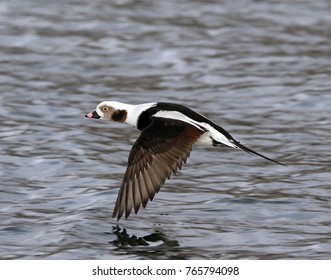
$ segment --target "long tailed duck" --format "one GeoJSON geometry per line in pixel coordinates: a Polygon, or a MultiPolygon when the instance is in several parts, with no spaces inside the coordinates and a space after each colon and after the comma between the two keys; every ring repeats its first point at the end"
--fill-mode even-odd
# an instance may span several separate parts
{"type": "Polygon", "coordinates": [[[155,194],[159,191],[166,179],[170,177],[172,173],[176,173],[177,169],[181,169],[189,156],[193,145],[206,145],[236,148],[261,157],[278,164],[285,165],[277,161],[269,158],[245,146],[235,139],[224,129],[202,115],[182,105],[162,102],[132,105],[114,101],[102,101],[97,107],[95,111],[86,114],[86,117],[91,118],[110,120],[130,124],[142,132],[132,147],[128,160],[128,164],[119,192],[113,213],[113,217],[119,220],[125,212],[125,218],[128,218],[133,208],[136,215],[141,205],[145,208],[148,201],[153,199],[155,194]]]}

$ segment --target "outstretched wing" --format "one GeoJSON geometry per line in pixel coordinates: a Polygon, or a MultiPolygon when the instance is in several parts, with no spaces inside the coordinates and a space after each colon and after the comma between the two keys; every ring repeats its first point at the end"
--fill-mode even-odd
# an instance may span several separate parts
{"type": "Polygon", "coordinates": [[[185,163],[190,153],[193,143],[205,132],[196,127],[185,122],[170,119],[154,117],[151,124],[143,130],[133,146],[128,159],[128,166],[121,185],[113,213],[113,217],[117,217],[117,221],[121,218],[124,212],[127,219],[133,208],[136,214],[141,205],[145,208],[148,201],[153,199],[155,194],[159,191],[167,178],[170,178],[172,172],[175,173],[178,168],[181,169],[183,162],[185,163]]]}

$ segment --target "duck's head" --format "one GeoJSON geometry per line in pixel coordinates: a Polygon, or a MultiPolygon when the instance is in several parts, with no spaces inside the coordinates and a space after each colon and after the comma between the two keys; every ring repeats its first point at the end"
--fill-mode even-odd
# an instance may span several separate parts
{"type": "Polygon", "coordinates": [[[127,118],[128,111],[125,108],[124,104],[119,102],[113,101],[103,101],[97,105],[96,110],[89,113],[85,115],[85,117],[92,118],[100,119],[113,120],[111,121],[125,122],[127,118]]]}

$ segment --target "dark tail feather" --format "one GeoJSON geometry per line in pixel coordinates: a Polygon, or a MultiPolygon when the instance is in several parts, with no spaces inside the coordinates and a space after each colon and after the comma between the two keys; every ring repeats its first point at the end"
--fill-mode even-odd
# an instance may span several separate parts
{"type": "Polygon", "coordinates": [[[243,145],[239,142],[236,141],[235,144],[237,147],[246,152],[250,154],[253,154],[261,157],[265,159],[275,163],[283,166],[287,166],[288,165],[279,162],[261,154],[243,145]]]}

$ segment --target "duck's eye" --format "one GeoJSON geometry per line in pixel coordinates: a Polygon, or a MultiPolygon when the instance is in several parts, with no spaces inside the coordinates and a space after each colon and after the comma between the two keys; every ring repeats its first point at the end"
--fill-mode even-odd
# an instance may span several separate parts
{"type": "Polygon", "coordinates": [[[102,110],[104,112],[108,111],[109,108],[107,107],[103,107],[102,110]]]}

